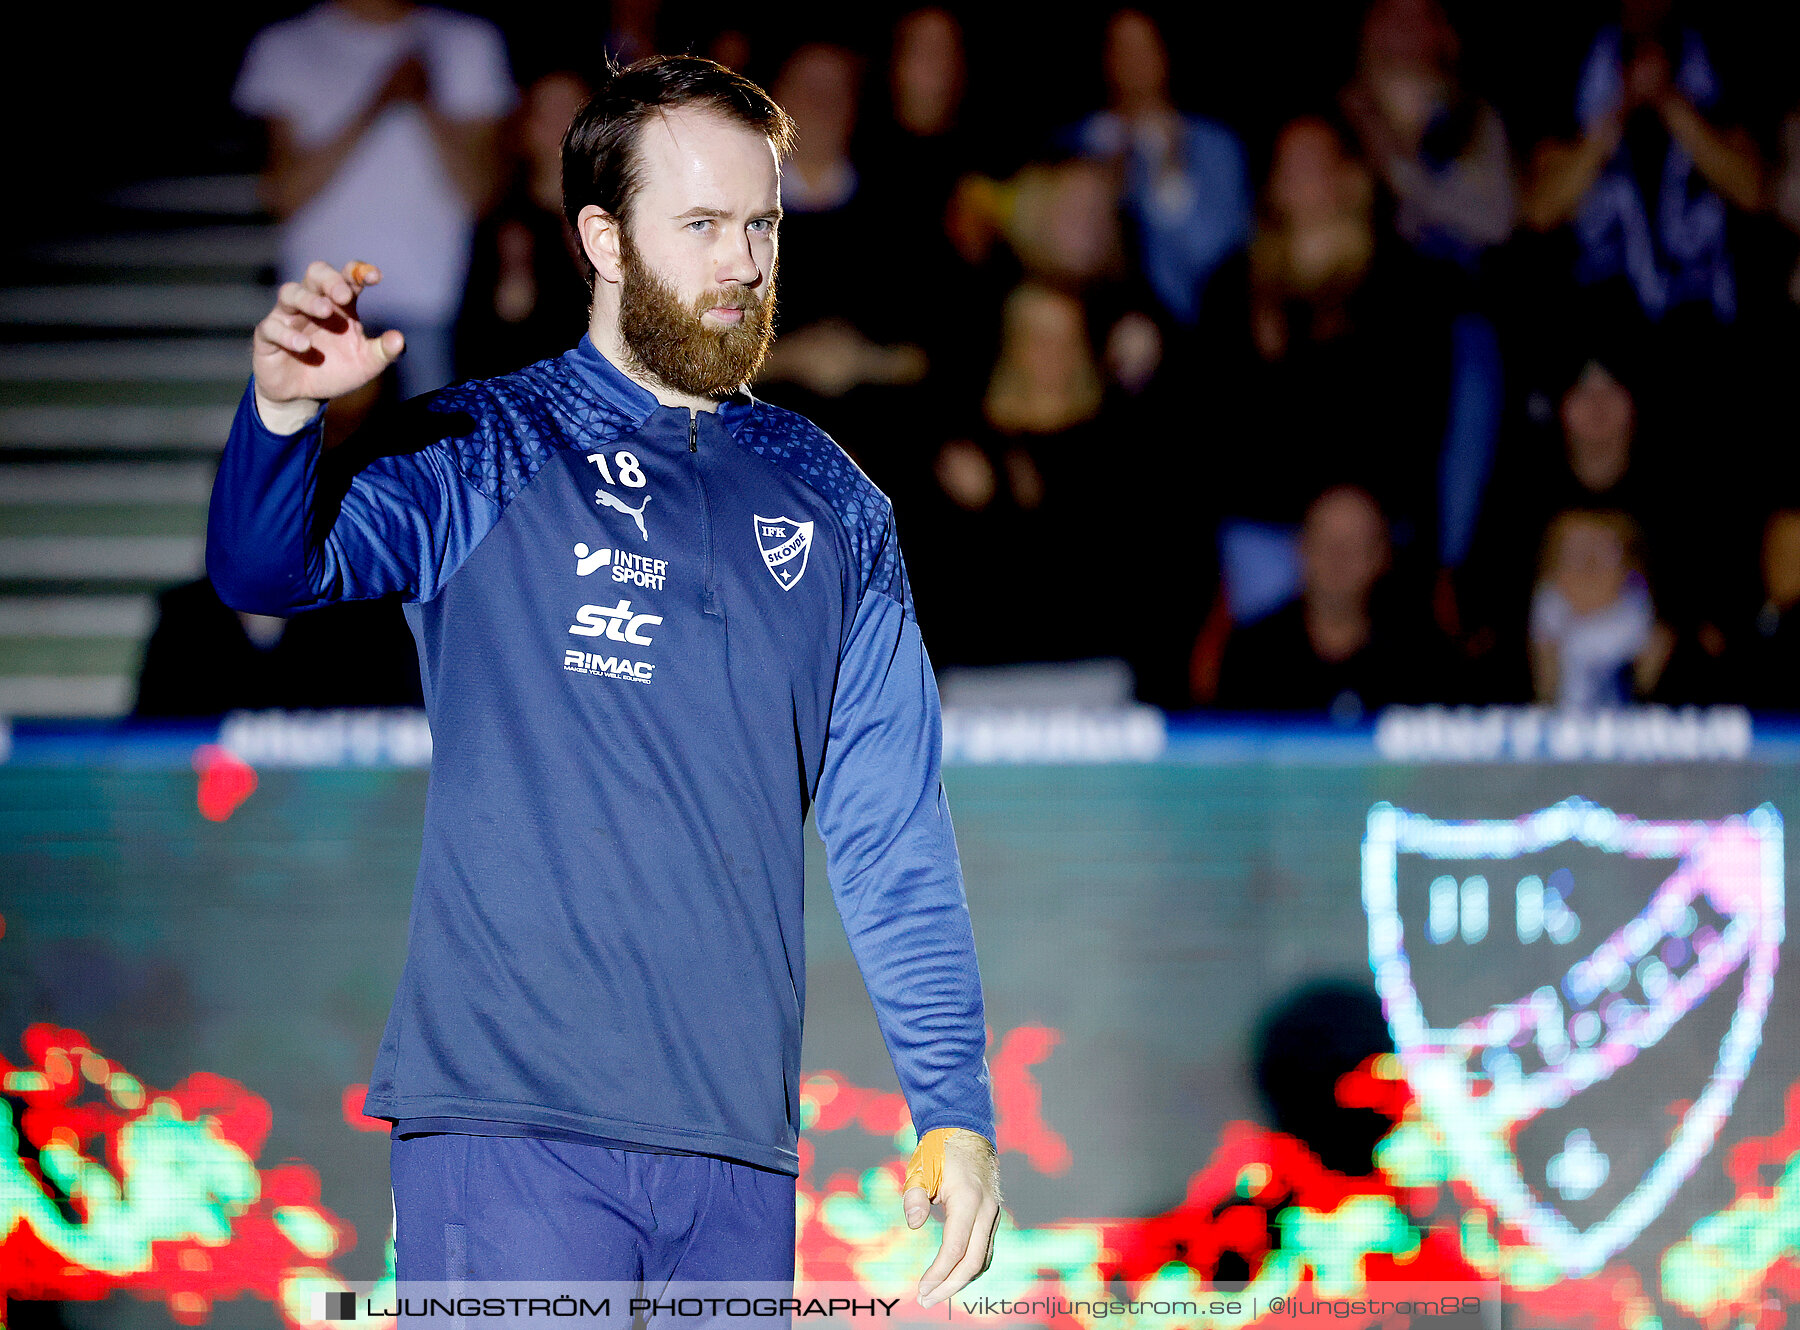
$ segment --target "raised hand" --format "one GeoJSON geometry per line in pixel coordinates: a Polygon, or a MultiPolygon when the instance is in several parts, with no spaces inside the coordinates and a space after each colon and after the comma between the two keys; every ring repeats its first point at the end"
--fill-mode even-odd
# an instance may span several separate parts
{"type": "Polygon", "coordinates": [[[373,381],[404,349],[404,335],[391,329],[374,338],[368,337],[356,313],[356,298],[365,287],[381,280],[379,270],[369,263],[351,262],[340,272],[324,262],[313,262],[300,282],[288,282],[280,288],[275,308],[256,327],[251,345],[257,407],[265,425],[275,433],[291,433],[312,416],[321,402],[347,394],[373,381]]]}

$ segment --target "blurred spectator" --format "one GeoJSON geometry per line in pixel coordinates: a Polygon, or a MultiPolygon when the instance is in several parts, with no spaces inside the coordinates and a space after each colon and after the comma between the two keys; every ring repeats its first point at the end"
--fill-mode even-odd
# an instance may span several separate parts
{"type": "MultiPolygon", "coordinates": [[[[900,257],[870,244],[873,209],[851,153],[860,93],[860,58],[844,47],[814,41],[798,48],[783,64],[771,91],[797,125],[796,147],[782,174],[782,260],[777,287],[782,330],[763,369],[761,382],[794,385],[812,395],[811,401],[793,401],[791,391],[781,398],[833,431],[853,413],[836,402],[859,387],[892,387],[920,383],[929,365],[922,347],[898,339],[903,318],[914,313],[904,288],[877,300],[870,292],[892,275],[883,265],[900,257]]],[[[845,432],[853,447],[862,443],[853,429],[845,432]]]]}
{"type": "Polygon", "coordinates": [[[1107,168],[1078,158],[1030,164],[996,190],[995,225],[1027,277],[1076,292],[1123,279],[1128,265],[1116,214],[1116,195],[1107,168]]]}
{"type": "MultiPolygon", "coordinates": [[[[1770,201],[1777,217],[1791,232],[1800,233],[1800,106],[1789,110],[1782,122],[1780,139],[1781,143],[1779,167],[1770,189],[1770,201]]],[[[1787,294],[1791,304],[1800,305],[1800,257],[1796,257],[1788,274],[1787,294]]]]}
{"type": "Polygon", "coordinates": [[[1374,225],[1372,178],[1328,120],[1305,115],[1288,122],[1276,136],[1250,251],[1219,273],[1198,340],[1205,453],[1188,486],[1196,508],[1216,533],[1219,576],[1210,614],[1183,658],[1194,701],[1215,701],[1229,633],[1292,598],[1301,583],[1295,533],[1311,500],[1330,487],[1347,484],[1369,491],[1388,521],[1395,587],[1410,585],[1422,605],[1440,554],[1440,469],[1463,490],[1485,482],[1485,464],[1448,472],[1451,460],[1491,446],[1490,428],[1461,402],[1478,403],[1482,376],[1498,373],[1494,357],[1466,356],[1433,264],[1374,225]]]}
{"type": "Polygon", "coordinates": [[[961,116],[967,76],[961,24],[947,10],[931,6],[904,13],[894,24],[887,75],[887,116],[868,130],[864,154],[876,167],[868,184],[883,205],[904,212],[908,233],[917,235],[941,224],[958,179],[974,166],[975,146],[961,116]]]}
{"type": "Polygon", "coordinates": [[[1800,597],[1800,508],[1781,508],[1770,514],[1763,528],[1761,551],[1761,580],[1762,602],[1750,629],[1733,642],[1735,685],[1733,700],[1755,708],[1788,711],[1800,710],[1800,597]]]}
{"type": "Polygon", "coordinates": [[[484,19],[403,0],[329,0],[261,31],[249,46],[233,96],[235,106],[268,125],[265,203],[281,220],[281,276],[296,280],[313,259],[341,265],[355,258],[376,263],[383,279],[359,298],[359,313],[372,325],[397,327],[406,334],[407,348],[396,367],[403,396],[442,387],[453,376],[452,326],[461,300],[475,219],[490,204],[497,181],[497,132],[515,97],[501,34],[484,19]]]}
{"type": "Polygon", "coordinates": [[[1674,645],[1673,633],[1658,621],[1646,578],[1639,527],[1622,512],[1571,509],[1556,516],[1546,534],[1531,610],[1530,651],[1535,696],[1539,702],[1574,708],[1622,706],[1653,691],[1674,645]]]}
{"type": "Polygon", "coordinates": [[[1114,165],[1121,175],[1123,201],[1134,228],[1138,264],[1168,317],[1185,326],[1196,322],[1210,277],[1227,256],[1242,247],[1250,234],[1251,200],[1243,151],[1235,135],[1223,125],[1176,109],[1169,91],[1169,54],[1157,24],[1140,10],[1116,10],[1107,25],[1103,57],[1109,105],[1074,126],[1066,137],[1076,151],[1114,165]]]}
{"type": "Polygon", "coordinates": [[[1631,391],[1598,360],[1589,360],[1562,400],[1561,415],[1570,474],[1588,494],[1600,496],[1616,490],[1625,481],[1630,467],[1632,442],[1636,428],[1636,407],[1631,391]]]}
{"type": "Polygon", "coordinates": [[[1324,711],[1341,720],[1357,720],[1387,704],[1424,702],[1434,690],[1446,688],[1443,651],[1432,635],[1422,607],[1414,614],[1377,593],[1390,567],[1389,529],[1378,504],[1365,490],[1343,485],[1323,492],[1308,508],[1299,539],[1301,595],[1253,624],[1233,630],[1226,648],[1216,698],[1222,708],[1257,711],[1324,711]]]}
{"type": "Polygon", "coordinates": [[[795,152],[783,168],[783,200],[785,209],[805,215],[830,214],[851,204],[862,181],[850,156],[860,100],[861,57],[846,47],[823,42],[810,42],[796,49],[783,64],[775,82],[779,101],[810,133],[796,138],[795,152]]]}
{"type": "Polygon", "coordinates": [[[977,169],[984,146],[966,123],[964,102],[968,75],[961,23],[943,8],[927,7],[904,12],[893,26],[881,109],[861,131],[854,152],[869,165],[862,190],[861,251],[906,256],[906,299],[888,302],[880,321],[890,345],[920,347],[926,354],[927,377],[911,397],[925,413],[962,413],[978,400],[997,340],[996,312],[1007,288],[1007,275],[977,271],[953,243],[950,232],[951,202],[963,177],[977,169]]]}
{"type": "Polygon", "coordinates": [[[1029,165],[997,190],[998,210],[996,224],[1026,280],[1068,292],[1080,300],[1087,314],[1090,340],[1101,349],[1107,378],[1130,393],[1140,392],[1161,365],[1162,337],[1152,314],[1154,298],[1131,267],[1120,228],[1114,184],[1109,169],[1091,161],[1075,158],[1029,165]]]}
{"type": "MultiPolygon", "coordinates": [[[[1080,436],[1096,457],[1117,446],[1117,438],[1164,439],[1145,391],[1165,360],[1153,296],[1129,263],[1112,167],[1080,156],[1060,156],[1031,162],[1003,181],[971,174],[962,181],[952,209],[964,294],[1001,309],[996,321],[987,308],[966,308],[963,362],[938,375],[946,383],[944,422],[929,446],[937,457],[929,475],[922,478],[924,512],[936,506],[947,519],[990,539],[990,533],[1000,533],[1043,481],[1039,464],[1056,466],[1068,440],[1080,436]],[[997,485],[1001,496],[977,518],[965,514],[971,496],[997,485]]],[[[1140,526],[1135,548],[1146,567],[1183,567],[1183,560],[1164,562],[1163,542],[1172,547],[1189,539],[1163,519],[1183,460],[1178,453],[1163,460],[1169,485],[1131,499],[1140,526]]],[[[1037,532],[1066,520],[1078,529],[1092,519],[1090,514],[1056,513],[1056,503],[1028,524],[1037,532]]],[[[1004,660],[1004,648],[977,612],[985,656],[1004,660]]],[[[992,534],[1011,558],[1025,548],[1023,534],[992,534]]],[[[908,504],[904,490],[891,492],[904,517],[908,504]]],[[[1033,659],[1067,647],[1032,646],[1033,659]]],[[[1033,582],[1044,576],[1029,569],[1016,575],[1033,582]]]]}
{"type": "Polygon", "coordinates": [[[933,539],[914,542],[907,552],[935,660],[967,664],[1121,656],[1129,653],[1127,613],[1110,614],[1072,634],[1058,604],[1121,603],[1111,559],[1093,554],[1096,543],[1115,543],[1121,494],[1105,481],[1114,474],[1102,379],[1082,306],[1074,295],[1029,282],[1005,300],[1001,346],[982,406],[982,428],[942,446],[932,469],[936,492],[913,503],[912,516],[933,539]]]}
{"type": "Polygon", "coordinates": [[[1365,166],[1347,154],[1335,130],[1324,120],[1301,117],[1284,128],[1277,141],[1267,187],[1264,215],[1250,248],[1251,331],[1258,352],[1269,362],[1284,359],[1297,341],[1329,343],[1351,332],[1350,303],[1368,278],[1375,256],[1371,185],[1365,166]]]}
{"type": "Polygon", "coordinates": [[[144,652],[133,715],[145,718],[216,716],[233,710],[418,706],[422,704],[416,649],[397,599],[341,603],[285,619],[232,611],[220,601],[209,580],[202,579],[165,591],[159,598],[159,619],[144,652]]]}
{"type": "Polygon", "coordinates": [[[564,70],[544,74],[531,84],[511,125],[511,181],[502,199],[476,230],[466,291],[456,327],[456,373],[459,378],[490,377],[564,352],[576,343],[586,330],[589,299],[584,269],[562,211],[561,142],[568,125],[591,91],[577,74],[564,70]]]}
{"type": "Polygon", "coordinates": [[[1007,299],[1003,322],[1005,335],[983,405],[986,421],[1000,435],[1050,437],[1094,418],[1101,406],[1102,384],[1088,339],[1085,314],[1077,298],[1044,287],[1024,284],[1007,299]]]}
{"type": "Polygon", "coordinates": [[[1754,142],[1736,121],[1700,35],[1673,20],[1671,0],[1621,0],[1620,22],[1603,27],[1593,41],[1575,93],[1572,124],[1536,148],[1523,210],[1526,221],[1543,231],[1571,222],[1578,249],[1576,277],[1584,285],[1618,279],[1627,281],[1644,313],[1654,320],[1686,304],[1705,309],[1720,323],[1732,322],[1739,303],[1727,233],[1727,203],[1750,212],[1762,206],[1763,166],[1754,142]]]}
{"type": "MultiPolygon", "coordinates": [[[[925,558],[941,560],[921,573],[926,582],[968,582],[968,571],[950,564],[965,534],[983,550],[974,566],[995,569],[994,584],[1009,587],[1004,610],[970,600],[950,614],[952,640],[932,650],[966,652],[968,662],[1143,654],[1145,631],[1172,618],[1155,576],[1129,582],[1098,575],[1106,561],[1070,554],[1097,518],[1090,496],[1095,480],[1116,474],[1106,459],[1124,439],[1167,439],[1141,397],[1164,360],[1154,297],[1132,269],[1121,229],[1114,172],[1105,164],[1076,156],[1032,162],[1007,180],[966,177],[956,203],[963,239],[979,238],[966,286],[977,292],[1004,283],[1000,325],[968,412],[979,422],[965,433],[947,429],[917,511],[937,514],[932,527],[947,534],[925,558]],[[1103,632],[1073,636],[1059,627],[1055,602],[1089,588],[1113,609],[1103,632]]],[[[1190,543],[1183,523],[1171,526],[1164,515],[1179,503],[1182,456],[1166,458],[1167,486],[1128,495],[1138,528],[1133,547],[1145,567],[1183,567],[1187,560],[1164,560],[1169,548],[1190,543]]],[[[967,593],[955,587],[943,591],[949,601],[967,593]]]]}
{"type": "Polygon", "coordinates": [[[1458,75],[1459,40],[1438,0],[1374,0],[1364,18],[1357,74],[1341,95],[1344,111],[1360,141],[1363,154],[1394,197],[1396,229],[1407,242],[1426,254],[1471,268],[1486,249],[1503,243],[1511,234],[1518,212],[1512,157],[1504,124],[1494,107],[1468,94],[1458,75]]]}
{"type": "Polygon", "coordinates": [[[1286,124],[1276,138],[1256,231],[1247,256],[1220,272],[1201,340],[1198,369],[1205,377],[1210,489],[1222,515],[1294,528],[1311,498],[1335,483],[1355,483],[1371,491],[1395,526],[1395,543],[1411,558],[1423,551],[1436,521],[1436,472],[1446,426],[1452,362],[1450,320],[1426,261],[1397,242],[1379,243],[1372,216],[1372,183],[1365,166],[1346,153],[1339,133],[1325,120],[1303,116],[1286,124]]]}
{"type": "Polygon", "coordinates": [[[1542,425],[1523,425],[1506,443],[1469,562],[1461,577],[1462,603],[1471,631],[1480,631],[1502,652],[1492,662],[1491,686],[1506,697],[1524,692],[1526,662],[1523,645],[1533,591],[1533,574],[1554,516],[1567,509],[1604,509],[1626,514],[1638,533],[1638,553],[1666,619],[1696,633],[1706,618],[1729,612],[1729,604],[1718,604],[1719,583],[1729,578],[1728,541],[1711,495],[1718,481],[1693,463],[1693,447],[1681,431],[1671,431],[1661,395],[1651,391],[1655,362],[1643,336],[1618,317],[1590,319],[1565,311],[1576,328],[1566,334],[1560,372],[1546,375],[1542,425]]]}

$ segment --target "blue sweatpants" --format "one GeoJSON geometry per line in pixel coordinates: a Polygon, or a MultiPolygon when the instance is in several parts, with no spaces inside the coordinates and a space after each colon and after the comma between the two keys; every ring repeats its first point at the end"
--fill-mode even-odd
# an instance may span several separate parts
{"type": "Polygon", "coordinates": [[[390,1164],[396,1225],[396,1279],[405,1281],[759,1281],[792,1283],[795,1265],[796,1178],[708,1156],[661,1154],[526,1137],[431,1133],[391,1141],[390,1164]]]}

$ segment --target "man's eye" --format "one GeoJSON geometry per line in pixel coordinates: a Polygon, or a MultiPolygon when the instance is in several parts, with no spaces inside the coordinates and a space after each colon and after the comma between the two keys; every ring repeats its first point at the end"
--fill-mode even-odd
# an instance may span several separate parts
{"type": "Polygon", "coordinates": [[[774,229],[774,220],[765,218],[753,220],[750,224],[751,229],[763,232],[768,232],[774,229]]]}
{"type": "Polygon", "coordinates": [[[708,227],[712,224],[710,219],[698,219],[688,223],[688,229],[693,230],[699,230],[708,227]]]}

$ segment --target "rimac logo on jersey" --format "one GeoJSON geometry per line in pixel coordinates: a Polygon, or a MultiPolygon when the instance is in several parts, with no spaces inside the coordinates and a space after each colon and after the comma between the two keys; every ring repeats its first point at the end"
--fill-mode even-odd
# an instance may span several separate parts
{"type": "Polygon", "coordinates": [[[666,579],[669,561],[605,547],[592,550],[584,543],[574,545],[573,551],[577,557],[576,574],[585,578],[601,568],[609,568],[614,582],[628,583],[652,590],[663,590],[666,579]]]}
{"type": "Polygon", "coordinates": [[[1783,823],[1771,805],[1717,820],[1643,820],[1574,798],[1513,820],[1443,821],[1380,803],[1370,810],[1361,858],[1371,966],[1405,1075],[1457,1174],[1550,1264],[1575,1277],[1591,1276],[1646,1230],[1713,1147],[1756,1057],[1770,1005],[1784,929],[1783,823]]]}
{"type": "Polygon", "coordinates": [[[634,662],[625,658],[571,649],[565,652],[564,669],[570,672],[648,683],[652,681],[655,666],[646,662],[634,662]]]}
{"type": "Polygon", "coordinates": [[[753,514],[753,521],[759,547],[766,565],[777,582],[784,590],[794,588],[805,572],[814,530],[814,523],[785,517],[769,518],[753,514]]]}

